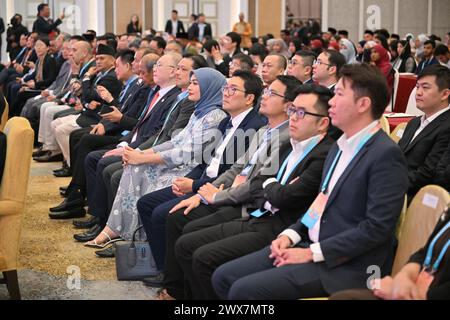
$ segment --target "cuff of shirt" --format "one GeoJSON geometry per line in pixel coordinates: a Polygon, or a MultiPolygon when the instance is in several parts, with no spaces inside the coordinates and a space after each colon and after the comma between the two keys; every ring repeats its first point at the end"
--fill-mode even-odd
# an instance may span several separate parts
{"type": "Polygon", "coordinates": [[[124,141],[117,145],[117,148],[121,148],[120,147],[124,148],[128,146],[128,143],[124,141]]]}
{"type": "Polygon", "coordinates": [[[295,231],[291,229],[288,229],[284,231],[279,235],[279,237],[283,235],[287,236],[291,241],[293,246],[294,246],[300,242],[301,240],[301,236],[295,231]]]}
{"type": "Polygon", "coordinates": [[[313,261],[316,263],[325,261],[321,248],[320,243],[314,243],[310,245],[310,248],[313,254],[313,261]]]}
{"type": "Polygon", "coordinates": [[[275,178],[271,178],[269,179],[268,179],[264,182],[262,186],[264,190],[268,185],[269,185],[273,183],[277,183],[279,181],[275,178]]]}

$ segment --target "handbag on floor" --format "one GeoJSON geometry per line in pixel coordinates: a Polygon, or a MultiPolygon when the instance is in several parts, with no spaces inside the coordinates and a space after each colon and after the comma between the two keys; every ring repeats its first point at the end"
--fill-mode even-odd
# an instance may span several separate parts
{"type": "Polygon", "coordinates": [[[139,230],[143,228],[141,225],[133,234],[132,241],[125,241],[116,243],[116,248],[115,253],[117,277],[119,281],[126,281],[141,280],[147,277],[154,276],[160,273],[157,268],[148,242],[141,242],[135,241],[136,235],[139,230]]]}

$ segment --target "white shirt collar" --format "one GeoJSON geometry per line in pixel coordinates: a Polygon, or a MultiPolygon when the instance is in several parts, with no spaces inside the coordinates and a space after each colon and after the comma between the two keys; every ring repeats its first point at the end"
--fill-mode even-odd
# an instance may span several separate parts
{"type": "Polygon", "coordinates": [[[341,136],[337,142],[337,143],[339,147],[342,152],[352,152],[354,153],[358,147],[358,146],[365,134],[369,132],[379,124],[379,120],[373,122],[369,125],[350,138],[348,139],[345,133],[341,136]]]}
{"type": "Polygon", "coordinates": [[[253,107],[250,108],[236,116],[237,117],[232,118],[231,120],[233,127],[234,128],[238,128],[241,123],[245,118],[253,109],[253,107]]]}
{"type": "Polygon", "coordinates": [[[158,91],[159,95],[160,98],[164,97],[168,92],[174,88],[175,88],[175,85],[170,86],[165,88],[162,88],[158,91]]]}
{"type": "Polygon", "coordinates": [[[444,109],[443,109],[440,111],[427,118],[426,117],[424,114],[421,118],[421,123],[423,126],[426,120],[428,125],[430,123],[434,120],[447,111],[450,110],[450,104],[449,106],[444,109]]]}
{"type": "Polygon", "coordinates": [[[300,141],[300,142],[293,139],[290,139],[291,145],[295,154],[302,154],[309,144],[318,139],[322,136],[320,135],[316,135],[306,140],[300,141]]]}

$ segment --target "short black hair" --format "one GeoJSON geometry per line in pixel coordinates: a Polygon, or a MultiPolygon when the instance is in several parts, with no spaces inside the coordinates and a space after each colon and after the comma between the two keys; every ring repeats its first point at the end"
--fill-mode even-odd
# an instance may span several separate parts
{"type": "Polygon", "coordinates": [[[172,10],[172,13],[176,13],[178,16],[178,11],[176,10],[172,10]]]}
{"type": "Polygon", "coordinates": [[[241,64],[241,69],[244,70],[250,71],[253,69],[254,65],[253,60],[247,55],[243,53],[238,53],[232,57],[232,60],[239,60],[241,64]]]}
{"type": "Polygon", "coordinates": [[[249,55],[253,55],[258,56],[262,59],[260,60],[263,61],[267,55],[267,49],[262,45],[258,43],[254,43],[250,49],[249,50],[249,55]]]}
{"type": "Polygon", "coordinates": [[[379,34],[383,35],[386,39],[390,38],[390,34],[386,29],[382,28],[383,29],[379,29],[375,31],[375,34],[379,34]]]}
{"type": "Polygon", "coordinates": [[[313,66],[314,62],[315,61],[317,57],[315,53],[311,51],[301,50],[300,50],[295,53],[295,56],[299,56],[302,57],[304,65],[305,66],[313,66]]]}
{"type": "Polygon", "coordinates": [[[443,66],[439,64],[435,64],[427,67],[418,75],[418,80],[419,80],[427,76],[432,76],[436,77],[436,78],[435,82],[438,87],[440,91],[442,91],[446,89],[450,89],[450,70],[445,66],[443,66]]]}
{"type": "Polygon", "coordinates": [[[349,32],[346,30],[339,30],[338,33],[338,35],[342,35],[347,37],[349,36],[349,32]]]}
{"type": "Polygon", "coordinates": [[[380,119],[384,112],[389,102],[390,96],[386,78],[377,67],[365,63],[361,64],[348,64],[342,67],[340,74],[345,86],[347,80],[351,81],[350,85],[354,93],[356,99],[363,97],[369,97],[371,101],[372,105],[371,113],[374,120],[380,119]]]}
{"type": "Polygon", "coordinates": [[[333,98],[334,94],[331,90],[326,87],[315,84],[303,84],[298,88],[297,92],[297,96],[300,94],[312,94],[317,95],[318,99],[314,107],[320,114],[328,116],[328,111],[330,107],[328,102],[333,98]]]}
{"type": "Polygon", "coordinates": [[[280,34],[283,34],[287,36],[290,36],[291,34],[290,30],[284,29],[280,31],[280,34]]]}
{"type": "Polygon", "coordinates": [[[433,49],[437,48],[436,47],[436,42],[433,40],[428,40],[424,42],[424,46],[427,45],[432,45],[433,49]]]}
{"type": "Polygon", "coordinates": [[[211,53],[213,47],[217,48],[221,48],[220,47],[219,43],[215,40],[207,40],[203,46],[203,47],[207,52],[211,53]]]}
{"type": "Polygon", "coordinates": [[[37,8],[38,14],[40,14],[45,8],[49,6],[47,3],[43,3],[39,4],[37,8]]]}
{"type": "Polygon", "coordinates": [[[340,72],[340,71],[345,64],[346,66],[346,60],[344,56],[339,52],[335,50],[331,50],[327,49],[323,51],[328,57],[329,63],[334,66],[336,66],[336,72],[338,76],[340,72]]]}
{"type": "Polygon", "coordinates": [[[165,49],[165,48],[167,44],[167,42],[161,37],[155,37],[150,41],[154,41],[157,42],[157,45],[159,49],[165,49]]]}
{"type": "Polygon", "coordinates": [[[48,48],[50,45],[50,40],[48,36],[39,36],[37,40],[35,41],[39,41],[43,42],[48,48]]]}
{"type": "Polygon", "coordinates": [[[254,96],[253,106],[255,106],[258,102],[260,97],[261,97],[263,89],[263,83],[260,77],[256,75],[249,71],[239,70],[238,70],[233,73],[232,77],[237,77],[243,80],[244,82],[244,88],[247,95],[249,94],[253,94],[254,96]]]}
{"type": "Polygon", "coordinates": [[[118,57],[122,62],[122,63],[126,64],[130,64],[131,65],[134,61],[135,52],[131,50],[123,50],[118,53],[118,57]]]}
{"type": "Polygon", "coordinates": [[[282,84],[286,86],[286,89],[284,94],[285,100],[293,102],[296,98],[298,94],[297,93],[297,92],[299,88],[302,84],[302,82],[295,77],[293,76],[285,75],[281,75],[276,77],[276,80],[280,81],[282,84]]]}
{"type": "Polygon", "coordinates": [[[189,53],[187,53],[183,55],[183,58],[186,58],[191,60],[192,62],[193,60],[193,69],[196,70],[201,68],[205,68],[209,67],[204,57],[200,55],[196,55],[189,53]]]}
{"type": "Polygon", "coordinates": [[[440,44],[436,46],[434,54],[436,55],[434,56],[445,55],[449,53],[449,47],[443,44],[440,44]]]}
{"type": "Polygon", "coordinates": [[[225,35],[231,38],[232,43],[236,43],[237,47],[238,48],[239,48],[242,40],[240,35],[238,33],[234,32],[230,32],[225,35]]]}
{"type": "Polygon", "coordinates": [[[336,35],[337,34],[337,30],[335,28],[331,27],[329,28],[328,29],[328,33],[329,31],[332,35],[336,35]]]}
{"type": "Polygon", "coordinates": [[[368,29],[364,31],[364,34],[368,34],[372,36],[374,36],[374,32],[368,29]]]}
{"type": "Polygon", "coordinates": [[[391,34],[391,38],[395,39],[399,41],[400,40],[400,36],[397,34],[393,34],[395,33],[391,34]]]}

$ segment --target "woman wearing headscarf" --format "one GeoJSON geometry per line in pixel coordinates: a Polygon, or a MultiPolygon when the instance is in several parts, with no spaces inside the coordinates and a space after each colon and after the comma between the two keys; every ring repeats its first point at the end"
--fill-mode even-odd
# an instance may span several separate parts
{"type": "Polygon", "coordinates": [[[371,55],[371,63],[380,69],[380,70],[386,78],[389,86],[392,90],[394,78],[392,71],[392,66],[390,63],[390,58],[388,53],[386,49],[381,45],[376,45],[372,48],[371,55]]]}
{"type": "Polygon", "coordinates": [[[340,42],[340,53],[345,57],[347,65],[348,64],[353,64],[357,62],[356,59],[356,55],[355,48],[353,44],[350,40],[346,39],[341,39],[340,42]]]}
{"type": "MultiPolygon", "coordinates": [[[[146,151],[134,150],[130,148],[126,149],[123,156],[124,170],[107,225],[95,240],[87,243],[86,246],[97,248],[104,248],[107,244],[120,240],[131,240],[133,233],[141,225],[137,208],[137,201],[144,195],[171,186],[174,178],[186,175],[195,167],[202,162],[203,151],[215,140],[216,129],[220,123],[227,115],[221,108],[223,96],[222,88],[226,83],[225,77],[219,72],[211,68],[203,68],[193,71],[191,78],[191,83],[188,89],[189,95],[189,100],[196,102],[195,111],[186,127],[169,141],[146,151]]],[[[137,234],[136,239],[142,240],[146,239],[145,231],[137,234]]]]}

